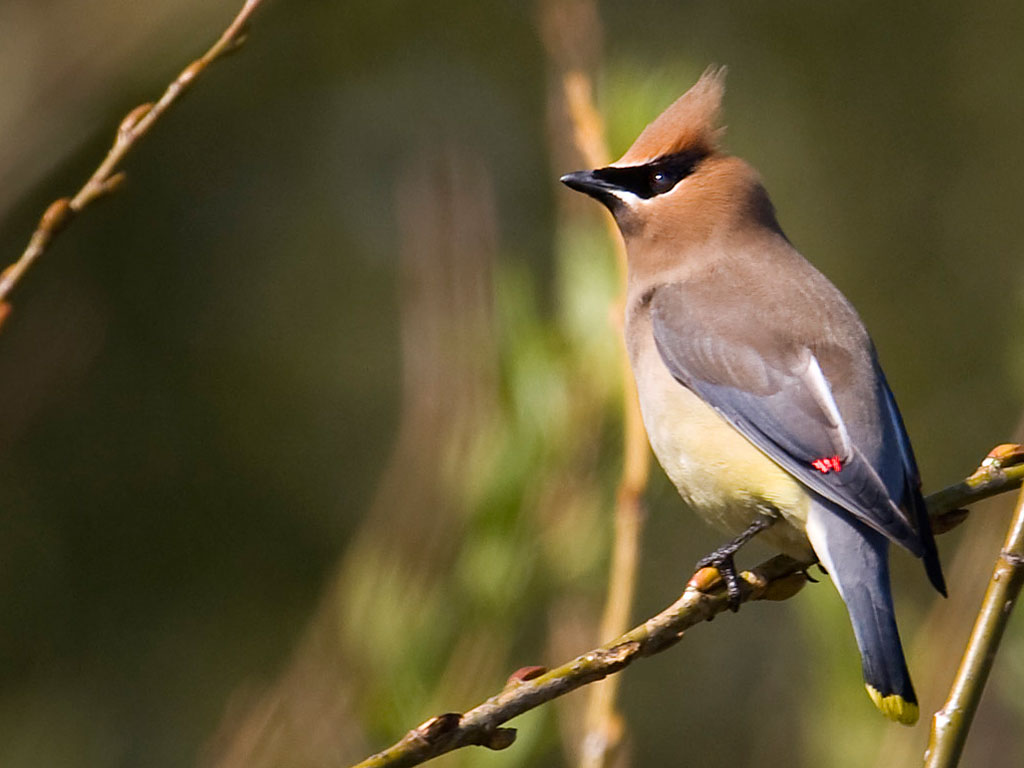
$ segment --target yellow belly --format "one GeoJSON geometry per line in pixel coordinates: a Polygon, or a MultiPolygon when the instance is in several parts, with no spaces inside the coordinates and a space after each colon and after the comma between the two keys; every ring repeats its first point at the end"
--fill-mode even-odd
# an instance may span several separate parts
{"type": "Polygon", "coordinates": [[[766,456],[708,405],[674,379],[660,358],[652,341],[647,350],[634,350],[634,366],[644,423],[655,455],[687,504],[708,522],[732,536],[743,532],[757,516],[774,513],[782,516],[780,522],[758,535],[758,540],[795,558],[814,557],[804,532],[810,498],[803,486],[766,456]]]}

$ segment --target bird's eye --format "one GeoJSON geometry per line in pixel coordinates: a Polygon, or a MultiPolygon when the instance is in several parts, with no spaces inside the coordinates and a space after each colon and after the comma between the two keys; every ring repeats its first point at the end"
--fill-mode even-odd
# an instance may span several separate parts
{"type": "Polygon", "coordinates": [[[675,184],[677,180],[673,175],[663,170],[655,170],[651,172],[649,179],[651,189],[654,194],[660,194],[669,191],[675,184]]]}

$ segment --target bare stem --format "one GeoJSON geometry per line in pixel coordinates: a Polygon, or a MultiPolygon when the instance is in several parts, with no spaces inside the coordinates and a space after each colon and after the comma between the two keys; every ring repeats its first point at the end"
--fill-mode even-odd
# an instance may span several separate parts
{"type": "Polygon", "coordinates": [[[925,768],[953,768],[959,762],[973,718],[977,709],[1010,614],[1024,584],[1024,493],[1021,493],[1004,545],[998,557],[978,615],[946,703],[933,717],[928,748],[925,755],[925,768]]]}
{"type": "Polygon", "coordinates": [[[242,8],[218,39],[202,56],[185,67],[166,89],[157,102],[141,104],[129,111],[118,127],[114,141],[106,156],[89,178],[73,197],[57,199],[47,207],[20,258],[0,273],[0,322],[9,313],[7,298],[29,268],[46,250],[57,233],[66,226],[75,215],[95,201],[115,191],[124,182],[124,173],[117,170],[120,163],[137,142],[213,62],[237,49],[245,40],[248,21],[263,0],[246,0],[242,8]]]}
{"type": "MultiPolygon", "coordinates": [[[[610,242],[614,244],[619,276],[619,291],[612,304],[610,316],[618,331],[620,365],[623,463],[615,496],[614,535],[606,593],[598,640],[619,636],[627,630],[631,617],[645,516],[642,498],[649,474],[650,452],[641,418],[635,385],[623,341],[622,329],[626,298],[626,252],[620,235],[611,217],[603,217],[610,242]]],[[[594,0],[544,0],[540,5],[540,25],[545,46],[571,127],[571,144],[584,166],[592,168],[605,166],[610,160],[604,120],[594,103],[592,78],[587,73],[597,64],[602,32],[598,9],[594,0]]],[[[612,677],[592,688],[586,704],[579,753],[579,768],[605,768],[617,754],[626,734],[624,719],[617,710],[618,678],[612,677]]]]}
{"type": "MultiPolygon", "coordinates": [[[[628,629],[633,602],[644,520],[642,497],[649,476],[650,454],[639,408],[639,402],[627,354],[623,346],[620,351],[621,367],[623,428],[623,467],[616,495],[615,532],[605,605],[600,628],[600,639],[618,636],[628,629]]],[[[624,724],[617,710],[618,678],[612,677],[592,688],[584,720],[580,768],[605,768],[624,738],[624,724]]],[[[594,105],[591,80],[582,71],[574,70],[563,75],[563,91],[573,127],[574,141],[587,167],[600,167],[610,162],[603,121],[594,105]]],[[[615,244],[620,276],[620,292],[612,308],[615,321],[621,331],[626,291],[625,249],[614,222],[606,217],[611,239],[615,244]]]]}
{"type": "MultiPolygon", "coordinates": [[[[728,607],[716,570],[708,568],[694,574],[681,597],[667,609],[610,642],[551,670],[532,666],[512,675],[502,691],[466,713],[448,713],[431,718],[405,735],[399,742],[359,763],[351,768],[394,768],[417,765],[458,748],[473,745],[503,750],[515,741],[515,729],[500,727],[512,718],[564,694],[618,672],[640,657],[652,655],[674,645],[688,628],[712,618],[728,607]]],[[[967,479],[928,497],[929,510],[937,532],[946,532],[967,517],[962,507],[988,497],[1017,489],[1024,480],[1024,463],[1015,463],[1023,457],[1019,448],[1000,447],[967,479]]],[[[798,592],[805,583],[804,569],[809,565],[778,555],[745,574],[741,600],[785,600],[798,592]]]]}

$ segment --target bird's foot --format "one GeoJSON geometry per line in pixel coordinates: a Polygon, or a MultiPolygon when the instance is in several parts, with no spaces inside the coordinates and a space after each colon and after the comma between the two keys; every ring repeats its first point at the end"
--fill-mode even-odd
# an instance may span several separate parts
{"type": "Polygon", "coordinates": [[[741,547],[757,534],[773,525],[777,520],[776,516],[764,515],[756,518],[746,530],[734,539],[703,558],[696,565],[697,569],[712,567],[718,571],[726,586],[728,598],[728,606],[734,613],[738,612],[741,601],[741,592],[739,580],[734,561],[734,555],[741,547]]]}
{"type": "Polygon", "coordinates": [[[728,606],[733,613],[738,612],[741,602],[741,592],[738,575],[736,571],[734,560],[734,550],[727,544],[726,546],[716,550],[698,561],[696,565],[696,570],[709,567],[716,569],[725,585],[728,598],[728,606]]]}

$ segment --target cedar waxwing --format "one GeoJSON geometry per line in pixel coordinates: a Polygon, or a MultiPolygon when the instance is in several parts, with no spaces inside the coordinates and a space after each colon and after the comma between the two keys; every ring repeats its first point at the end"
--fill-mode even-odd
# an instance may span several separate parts
{"type": "Polygon", "coordinates": [[[755,533],[770,546],[803,562],[821,561],[846,604],[861,656],[866,689],[876,706],[891,719],[910,725],[918,718],[918,707],[899,639],[890,589],[888,550],[892,540],[922,559],[932,585],[945,596],[945,586],[911,445],[870,338],[858,314],[837,288],[798,253],[779,227],[773,207],[755,169],[719,149],[719,117],[725,69],[712,69],[643,131],[621,159],[605,168],[568,174],[560,181],[597,199],[611,211],[624,238],[629,259],[625,334],[645,427],[658,460],[689,507],[736,538],[697,564],[719,568],[735,610],[739,594],[732,557],[755,533]]]}

